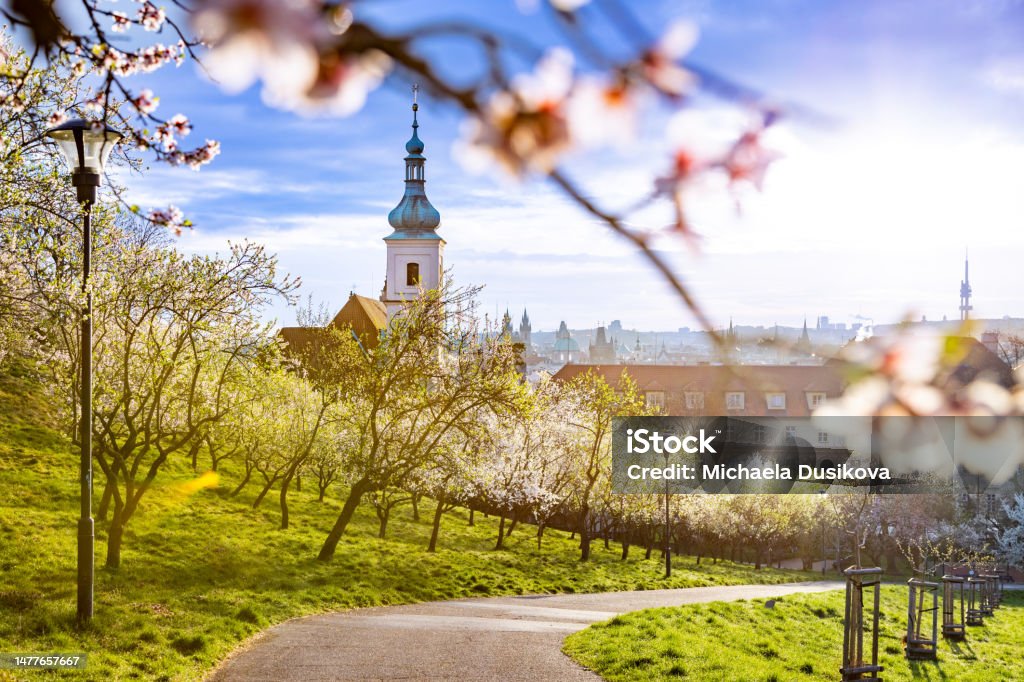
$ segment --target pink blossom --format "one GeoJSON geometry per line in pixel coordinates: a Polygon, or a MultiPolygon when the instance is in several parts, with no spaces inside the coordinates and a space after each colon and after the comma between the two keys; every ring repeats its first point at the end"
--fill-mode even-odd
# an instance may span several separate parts
{"type": "Polygon", "coordinates": [[[762,130],[752,130],[744,133],[728,152],[722,162],[722,166],[726,172],[730,183],[748,182],[758,190],[762,189],[765,174],[769,166],[778,159],[778,154],[767,149],[763,145],[761,139],[762,130]]]}
{"type": "Polygon", "coordinates": [[[186,154],[185,161],[192,169],[197,171],[204,165],[212,161],[220,152],[220,142],[213,140],[206,140],[205,144],[197,149],[186,154]]]}
{"type": "Polygon", "coordinates": [[[172,134],[182,137],[187,136],[191,131],[191,125],[187,117],[182,114],[177,114],[167,121],[167,125],[172,134]]]}
{"type": "Polygon", "coordinates": [[[161,67],[172,60],[176,62],[180,54],[177,47],[169,47],[159,43],[143,49],[138,54],[137,58],[138,68],[145,72],[151,72],[161,67]]]}
{"type": "Polygon", "coordinates": [[[607,80],[590,77],[580,80],[575,86],[569,99],[568,116],[572,138],[576,142],[585,145],[611,144],[617,146],[625,146],[634,139],[637,126],[638,98],[634,88],[624,79],[607,80]]]}
{"type": "Polygon", "coordinates": [[[696,83],[696,77],[680,64],[680,60],[689,52],[696,43],[698,32],[695,25],[686,21],[677,21],[671,25],[657,44],[642,56],[643,73],[646,80],[658,90],[672,97],[680,97],[687,93],[696,83]]]}
{"type": "Polygon", "coordinates": [[[528,171],[550,172],[571,145],[570,128],[567,119],[567,101],[572,85],[572,54],[565,50],[555,48],[538,63],[534,73],[521,76],[514,81],[512,90],[498,92],[491,99],[483,117],[471,121],[467,133],[468,140],[464,149],[467,162],[485,156],[495,160],[513,174],[519,176],[528,171]]]}
{"type": "Polygon", "coordinates": [[[318,70],[318,43],[329,36],[317,0],[198,0],[192,24],[203,41],[212,47],[206,64],[216,80],[229,92],[239,92],[260,78],[269,85],[284,89],[289,83],[312,83],[318,70]]]}
{"type": "Polygon", "coordinates": [[[149,114],[156,110],[159,103],[159,97],[155,97],[151,89],[144,89],[139,93],[137,97],[133,98],[132,102],[136,109],[142,114],[149,114]]]}
{"type": "Polygon", "coordinates": [[[67,116],[62,112],[53,112],[47,119],[47,124],[52,127],[53,126],[57,126],[63,123],[67,120],[67,116]]]}
{"type": "Polygon", "coordinates": [[[112,15],[114,22],[111,28],[112,31],[117,32],[123,32],[127,31],[131,24],[131,22],[127,14],[115,10],[112,15]]]}
{"type": "Polygon", "coordinates": [[[137,19],[147,31],[159,31],[166,19],[164,10],[155,6],[150,2],[146,1],[140,9],[138,13],[137,19]]]}
{"type": "Polygon", "coordinates": [[[341,55],[334,51],[325,51],[318,56],[316,73],[310,82],[304,83],[275,79],[267,81],[263,93],[266,103],[282,108],[309,111],[325,111],[342,116],[351,114],[362,108],[369,92],[377,87],[391,69],[391,58],[377,50],[365,53],[341,55]]]}
{"type": "Polygon", "coordinates": [[[95,96],[87,99],[83,103],[83,107],[88,111],[94,113],[98,113],[103,111],[105,104],[104,95],[98,92],[95,96]]]}
{"type": "Polygon", "coordinates": [[[319,111],[347,115],[361,108],[369,91],[377,87],[392,67],[390,58],[381,51],[349,52],[341,47],[339,37],[347,32],[353,21],[351,10],[345,6],[325,13],[317,0],[201,0],[193,22],[204,41],[211,45],[211,52],[205,63],[215,78],[227,91],[238,92],[257,80],[263,81],[263,99],[272,106],[289,109],[319,111]]]}
{"type": "Polygon", "coordinates": [[[181,235],[183,228],[187,226],[182,211],[175,206],[171,205],[164,209],[152,209],[146,218],[154,224],[165,227],[173,231],[177,235],[181,235]]]}

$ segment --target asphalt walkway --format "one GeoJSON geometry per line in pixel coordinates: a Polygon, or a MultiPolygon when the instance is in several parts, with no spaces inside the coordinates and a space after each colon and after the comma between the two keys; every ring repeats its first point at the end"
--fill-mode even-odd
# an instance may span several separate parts
{"type": "Polygon", "coordinates": [[[622,613],[643,609],[715,601],[783,596],[796,593],[842,589],[843,582],[830,581],[770,585],[747,585],[589,594],[520,596],[470,599],[354,610],[295,619],[272,627],[223,664],[212,678],[219,681],[269,682],[329,680],[526,680],[591,681],[601,679],[560,652],[565,635],[622,613]]]}

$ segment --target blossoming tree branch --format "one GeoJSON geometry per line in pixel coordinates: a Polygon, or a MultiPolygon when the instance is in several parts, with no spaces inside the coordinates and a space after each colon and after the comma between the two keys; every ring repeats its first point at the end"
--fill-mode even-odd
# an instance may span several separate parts
{"type": "MultiPolygon", "coordinates": [[[[220,152],[216,140],[192,143],[192,123],[179,111],[165,117],[158,94],[146,86],[145,75],[193,58],[225,91],[235,93],[260,82],[265,103],[281,109],[346,116],[361,110],[368,96],[390,76],[422,87],[466,117],[460,156],[469,163],[492,162],[513,177],[544,176],[581,209],[638,249],[727,355],[721,336],[677,268],[651,246],[654,238],[667,232],[698,243],[687,213],[688,199],[714,177],[738,196],[747,186],[758,190],[775,156],[763,141],[767,131],[784,117],[814,118],[813,112],[771,98],[692,63],[688,56],[698,36],[689,22],[674,22],[658,35],[651,32],[627,3],[617,0],[538,0],[562,31],[557,46],[471,21],[422,21],[400,32],[379,27],[361,3],[320,0],[172,0],[166,8],[145,0],[128,5],[110,0],[69,0],[57,9],[52,3],[10,0],[0,6],[2,20],[28,36],[29,50],[21,53],[0,45],[0,110],[16,116],[46,114],[49,124],[59,123],[69,109],[119,128],[134,149],[122,159],[130,164],[146,153],[163,162],[199,170],[220,152]],[[664,125],[655,113],[684,111],[698,95],[718,97],[746,114],[747,123],[714,152],[698,151],[698,139],[674,134],[671,117],[665,132],[665,157],[655,160],[647,186],[626,208],[613,209],[597,199],[564,168],[568,152],[628,143],[634,131],[664,125]],[[83,84],[72,101],[29,108],[26,93],[40,64],[66,71],[83,84]],[[439,41],[464,41],[478,49],[483,67],[473,79],[452,79],[430,56],[439,41]],[[638,211],[659,204],[670,208],[668,225],[639,225],[638,211]],[[524,72],[509,66],[526,62],[532,67],[524,72]],[[113,47],[115,33],[126,48],[113,47]],[[610,29],[618,40],[606,40],[610,29]]],[[[962,358],[959,346],[943,341],[926,353],[911,333],[863,345],[850,360],[865,371],[852,377],[848,409],[858,413],[961,414],[977,411],[1013,414],[1024,413],[1024,392],[978,381],[966,387],[944,381],[962,358]]],[[[171,206],[147,212],[149,220],[178,232],[189,224],[180,210],[171,206]]],[[[22,139],[0,140],[4,154],[22,153],[41,144],[38,124],[22,139]]]]}
{"type": "MultiPolygon", "coordinates": [[[[660,36],[650,34],[622,2],[553,0],[548,7],[562,28],[566,47],[541,45],[517,35],[457,21],[427,22],[399,33],[382,30],[360,13],[360,2],[339,3],[316,0],[174,0],[168,9],[143,0],[130,9],[109,0],[82,0],[62,6],[60,15],[51,4],[12,0],[0,11],[9,25],[28,31],[35,49],[24,61],[8,63],[3,71],[0,106],[15,109],[23,106],[21,87],[39,60],[62,66],[90,83],[73,109],[121,129],[132,146],[170,164],[201,168],[220,152],[216,140],[190,147],[191,122],[183,113],[163,117],[157,96],[141,76],[171,64],[196,59],[227,92],[239,92],[259,80],[268,105],[293,110],[314,110],[343,116],[357,112],[390,72],[409,82],[419,83],[435,97],[461,110],[467,118],[463,155],[470,161],[491,160],[517,179],[534,173],[547,177],[573,201],[639,249],[709,331],[714,326],[672,267],[648,245],[654,230],[631,226],[629,213],[658,201],[671,203],[673,219],[667,230],[694,237],[684,209],[686,193],[700,176],[723,173],[732,185],[749,184],[758,187],[773,156],[762,144],[762,133],[785,112],[762,96],[684,61],[696,39],[696,28],[685,22],[673,24],[660,36]],[[673,143],[646,196],[638,197],[633,209],[616,213],[594,202],[559,164],[570,149],[602,147],[630,137],[645,110],[662,104],[680,110],[698,89],[723,97],[750,112],[750,125],[716,156],[699,157],[683,139],[673,143]],[[443,39],[466,40],[480,48],[487,68],[472,83],[457,83],[444,75],[427,55],[430,44],[443,39]],[[594,34],[594,23],[609,18],[631,50],[629,57],[614,56],[594,34]],[[512,73],[507,64],[516,59],[535,63],[532,73],[512,73]],[[114,35],[131,46],[120,50],[112,45],[114,35]]],[[[186,224],[180,210],[170,207],[149,212],[149,219],[178,231],[186,224]]],[[[50,123],[62,122],[65,111],[52,111],[50,123]]]]}

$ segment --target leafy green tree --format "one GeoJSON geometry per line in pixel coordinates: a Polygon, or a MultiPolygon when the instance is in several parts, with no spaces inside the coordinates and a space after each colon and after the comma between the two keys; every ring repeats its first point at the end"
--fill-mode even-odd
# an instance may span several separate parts
{"type": "Polygon", "coordinates": [[[350,485],[347,499],[318,556],[322,560],[329,560],[363,496],[410,479],[412,472],[428,470],[452,449],[449,445],[459,434],[472,430],[485,415],[515,409],[525,391],[515,370],[516,358],[512,347],[484,333],[472,310],[473,290],[455,291],[446,286],[439,290],[429,291],[407,305],[402,314],[393,320],[376,348],[367,350],[361,361],[350,366],[343,379],[348,407],[344,412],[343,428],[355,435],[353,447],[345,453],[345,469],[350,485]]]}
{"type": "MultiPolygon", "coordinates": [[[[254,244],[237,245],[224,257],[186,257],[171,249],[150,244],[145,228],[137,232],[125,231],[112,245],[93,287],[98,302],[95,315],[94,388],[94,455],[114,504],[108,534],[106,566],[119,567],[125,528],[170,455],[187,451],[216,422],[240,406],[229,398],[232,384],[246,379],[268,339],[269,329],[260,318],[262,307],[272,296],[287,295],[292,285],[275,274],[275,259],[254,244]]],[[[66,377],[78,374],[73,352],[78,340],[65,329],[50,340],[54,348],[63,349],[65,362],[56,369],[66,377]]]]}
{"type": "Polygon", "coordinates": [[[610,485],[611,459],[611,429],[613,417],[640,415],[645,411],[644,401],[634,381],[624,372],[616,386],[611,386],[600,376],[592,371],[578,376],[566,384],[562,398],[567,421],[575,427],[577,434],[573,456],[574,478],[569,501],[576,514],[576,526],[580,536],[581,561],[589,561],[595,526],[594,511],[604,486],[610,485]]]}

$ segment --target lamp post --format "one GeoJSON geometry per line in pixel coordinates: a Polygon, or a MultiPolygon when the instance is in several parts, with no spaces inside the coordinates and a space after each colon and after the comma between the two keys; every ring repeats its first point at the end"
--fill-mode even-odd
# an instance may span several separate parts
{"type": "Polygon", "coordinates": [[[826,566],[827,562],[826,553],[825,530],[825,525],[823,520],[821,525],[822,551],[822,565],[821,570],[822,576],[826,576],[826,566]]]}
{"type": "MultiPolygon", "coordinates": [[[[670,512],[670,497],[669,482],[666,477],[665,484],[665,577],[670,579],[672,567],[671,555],[672,551],[672,526],[670,512]]],[[[669,455],[667,450],[665,454],[666,466],[666,470],[669,465],[669,455]]]]}
{"type": "MultiPolygon", "coordinates": [[[[822,565],[821,570],[822,576],[826,576],[826,564],[827,566],[826,550],[825,521],[823,515],[821,518],[821,528],[822,550],[822,565]]],[[[825,489],[818,491],[823,497],[827,494],[825,489]]]]}
{"type": "Polygon", "coordinates": [[[103,123],[94,123],[80,119],[74,119],[48,130],[45,135],[56,142],[71,172],[72,183],[77,192],[77,199],[83,208],[83,269],[82,290],[85,297],[81,318],[80,383],[80,516],[78,525],[77,578],[77,618],[80,623],[90,620],[93,614],[94,558],[94,523],[91,515],[92,497],[92,303],[89,281],[91,272],[91,209],[95,201],[103,167],[113,148],[122,137],[119,132],[103,123]]]}

